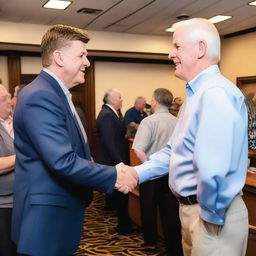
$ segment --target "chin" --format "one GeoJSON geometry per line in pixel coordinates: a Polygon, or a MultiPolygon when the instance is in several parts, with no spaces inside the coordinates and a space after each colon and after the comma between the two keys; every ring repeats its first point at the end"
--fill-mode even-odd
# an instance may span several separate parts
{"type": "Polygon", "coordinates": [[[84,80],[86,79],[82,78],[78,80],[77,79],[76,85],[81,84],[82,84],[86,81],[84,80]]]}
{"type": "Polygon", "coordinates": [[[175,71],[174,74],[177,78],[181,78],[180,77],[179,71],[178,73],[176,69],[175,71]]]}

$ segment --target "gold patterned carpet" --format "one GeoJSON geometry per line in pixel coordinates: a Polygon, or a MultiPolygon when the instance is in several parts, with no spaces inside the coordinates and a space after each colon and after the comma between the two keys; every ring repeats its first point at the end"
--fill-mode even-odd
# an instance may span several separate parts
{"type": "Polygon", "coordinates": [[[135,256],[154,255],[166,255],[164,252],[163,242],[161,238],[159,238],[158,247],[158,253],[147,252],[140,246],[143,242],[142,236],[138,227],[135,227],[135,233],[131,235],[118,235],[117,233],[111,234],[108,232],[116,226],[117,220],[114,212],[110,211],[104,211],[104,195],[98,192],[94,192],[94,198],[93,202],[90,206],[86,211],[84,226],[84,230],[82,238],[78,249],[74,256],[90,256],[95,255],[99,256],[108,255],[131,255],[135,256]]]}

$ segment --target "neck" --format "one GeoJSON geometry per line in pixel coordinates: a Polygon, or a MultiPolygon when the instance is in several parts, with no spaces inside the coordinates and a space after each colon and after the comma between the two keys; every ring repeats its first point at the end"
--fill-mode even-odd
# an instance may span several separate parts
{"type": "Polygon", "coordinates": [[[168,108],[159,104],[156,104],[156,106],[154,106],[153,110],[154,114],[155,112],[160,110],[161,109],[166,109],[168,108]]]}
{"type": "Polygon", "coordinates": [[[202,61],[196,66],[194,70],[195,70],[186,80],[186,82],[189,82],[190,81],[203,71],[209,67],[213,65],[218,64],[218,61],[214,60],[210,60],[209,59],[202,61]]]}
{"type": "Polygon", "coordinates": [[[67,88],[68,90],[74,86],[70,86],[66,83],[65,79],[65,75],[61,72],[63,71],[58,67],[52,65],[46,68],[50,71],[51,71],[54,75],[58,77],[67,88]]]}

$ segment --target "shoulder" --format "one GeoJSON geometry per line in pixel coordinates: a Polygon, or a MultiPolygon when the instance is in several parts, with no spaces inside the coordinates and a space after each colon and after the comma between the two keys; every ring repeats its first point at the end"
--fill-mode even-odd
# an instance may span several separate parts
{"type": "Polygon", "coordinates": [[[115,115],[114,117],[115,114],[109,107],[105,106],[104,105],[99,113],[98,118],[97,116],[97,121],[101,121],[109,119],[114,119],[115,115]]]}
{"type": "Polygon", "coordinates": [[[126,112],[125,114],[129,114],[134,111],[133,108],[129,108],[126,112]]]}

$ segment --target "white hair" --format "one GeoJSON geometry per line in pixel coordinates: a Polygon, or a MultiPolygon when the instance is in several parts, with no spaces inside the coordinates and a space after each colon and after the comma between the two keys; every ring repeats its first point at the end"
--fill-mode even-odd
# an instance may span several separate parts
{"type": "Polygon", "coordinates": [[[206,56],[211,59],[214,60],[220,60],[220,37],[215,25],[206,19],[202,18],[191,18],[193,19],[185,20],[181,21],[174,24],[173,24],[172,28],[174,29],[174,32],[179,29],[186,29],[187,33],[191,40],[198,42],[201,41],[205,41],[207,45],[206,56]]]}

